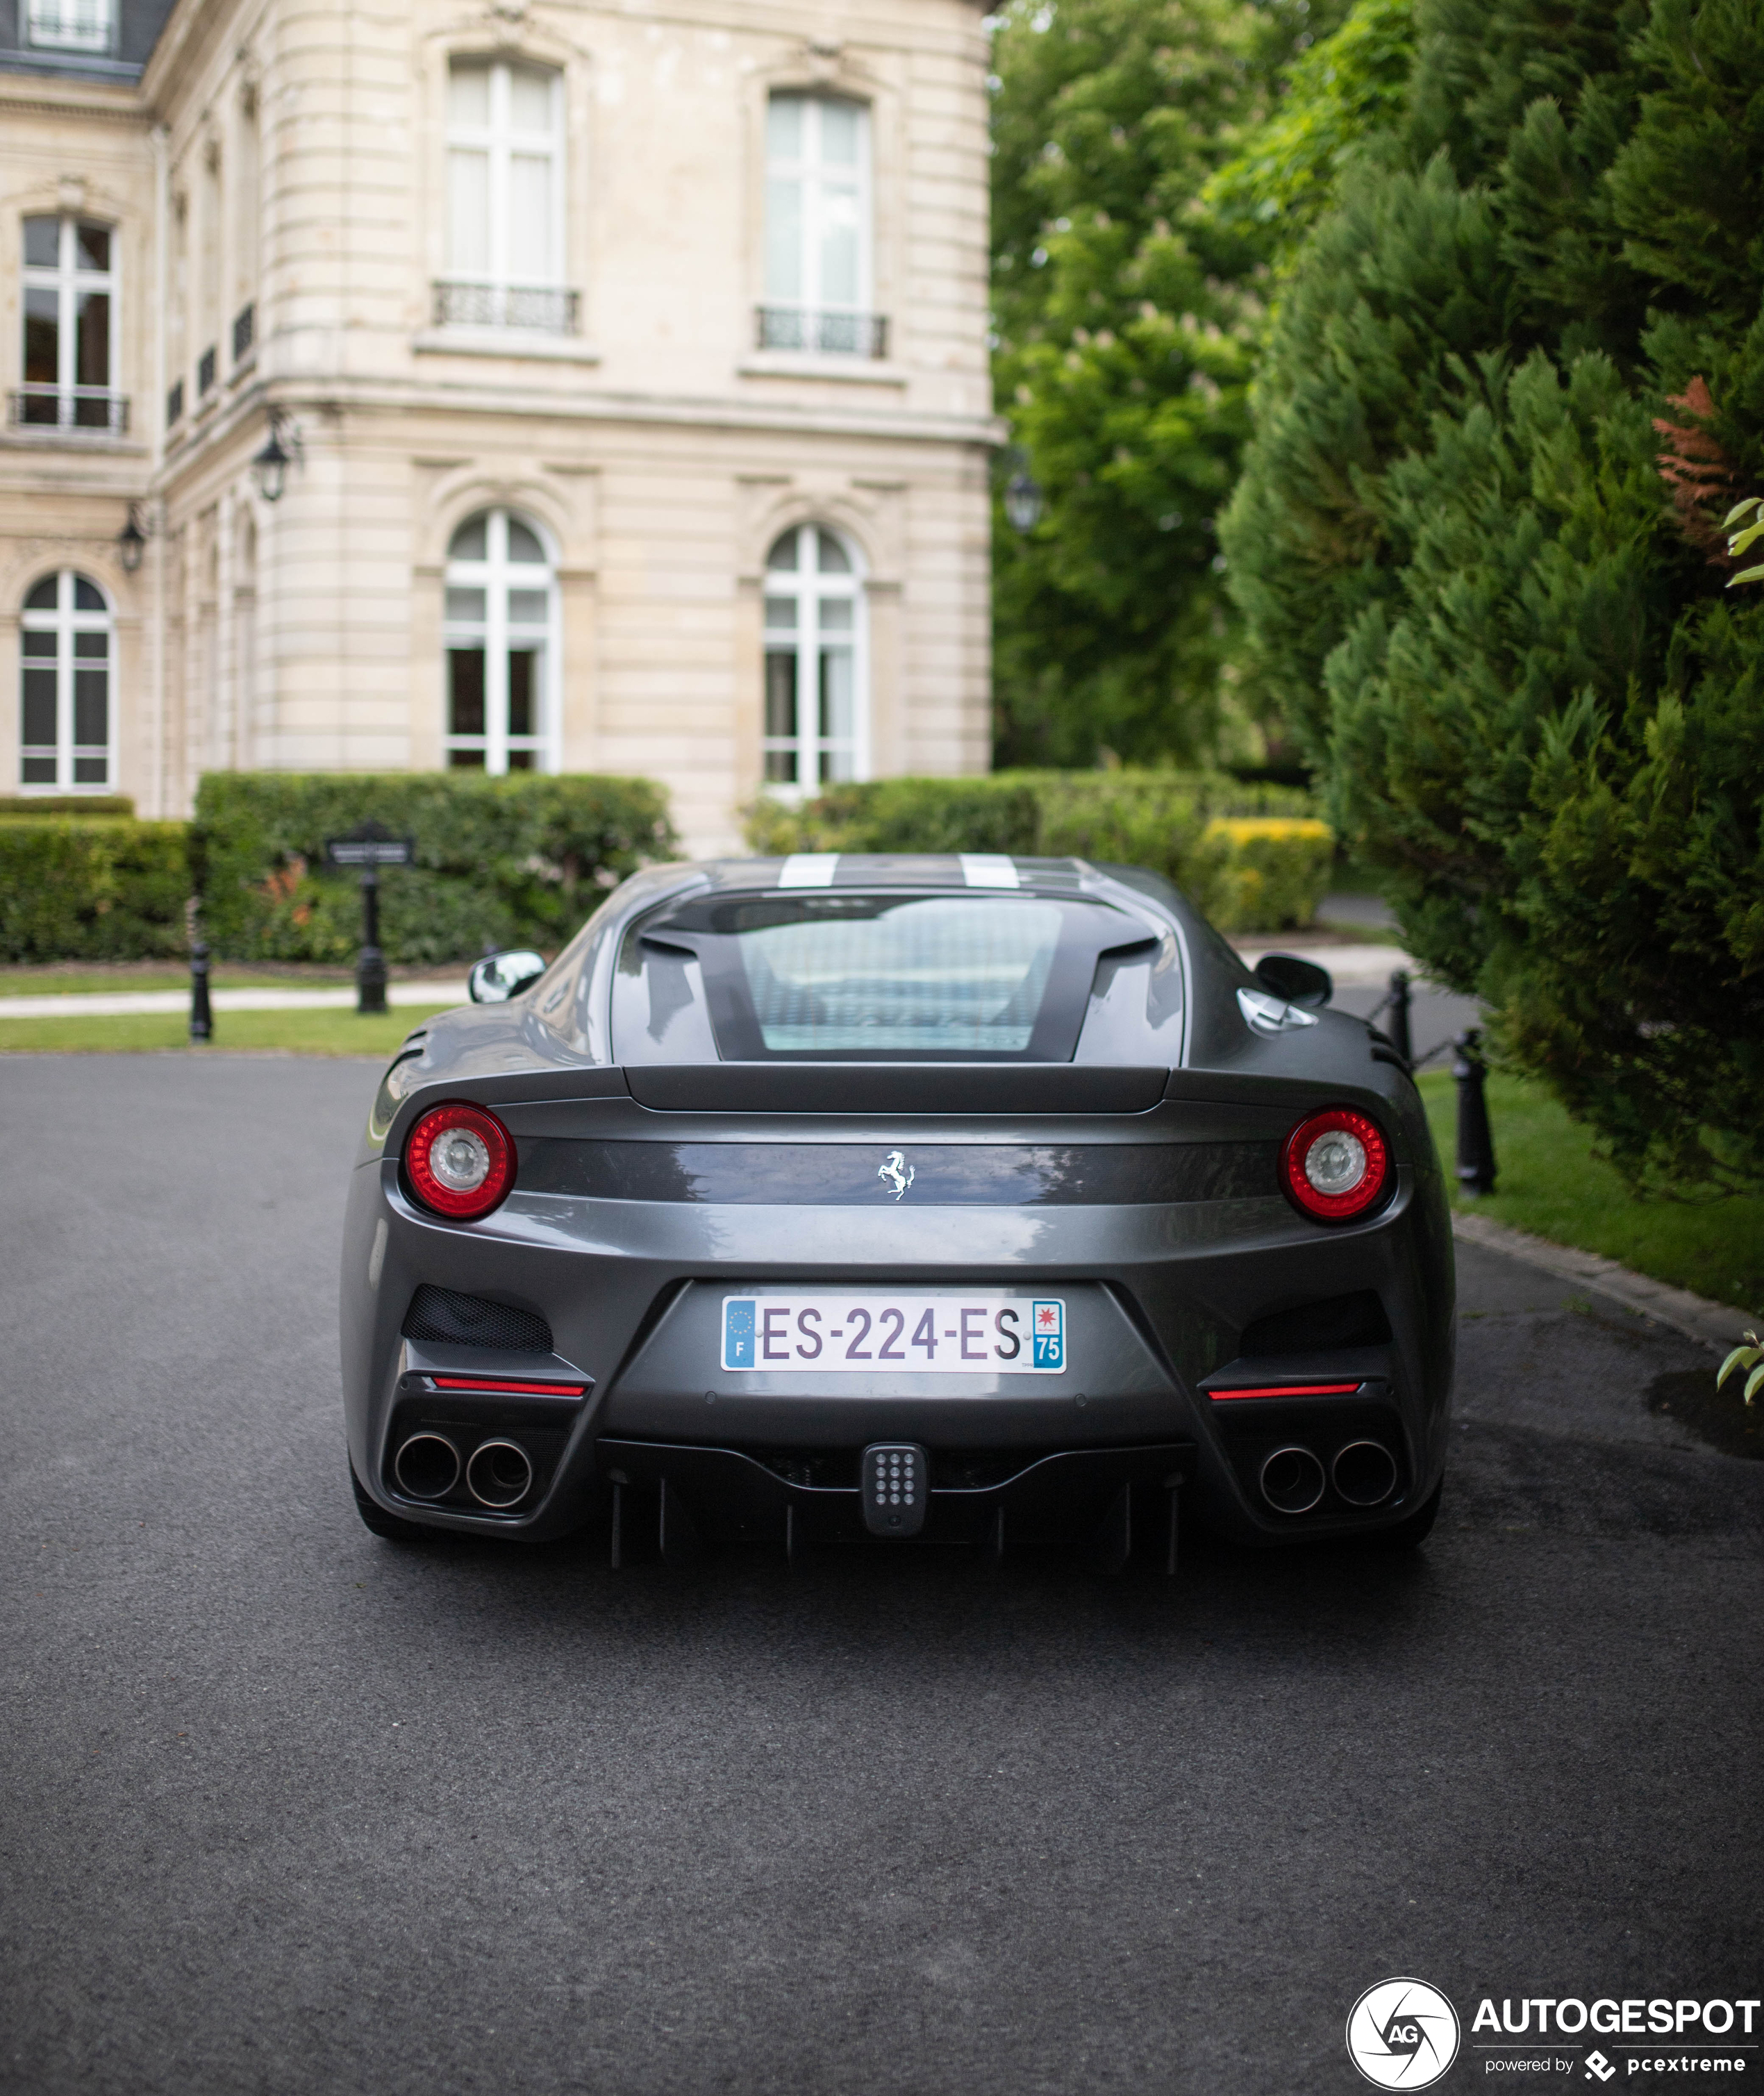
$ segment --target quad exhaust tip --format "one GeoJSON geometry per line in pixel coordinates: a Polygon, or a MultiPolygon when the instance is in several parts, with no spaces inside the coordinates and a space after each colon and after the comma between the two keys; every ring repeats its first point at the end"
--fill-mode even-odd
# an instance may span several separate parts
{"type": "Polygon", "coordinates": [[[1322,1497],[1326,1481],[1323,1465],[1312,1451],[1301,1445],[1290,1444],[1276,1449],[1264,1459],[1260,1473],[1260,1486],[1264,1498],[1276,1511],[1290,1515],[1304,1514],[1316,1507],[1322,1497]]]}
{"type": "Polygon", "coordinates": [[[1390,1451],[1377,1441],[1361,1439],[1347,1443],[1335,1454],[1331,1468],[1332,1482],[1338,1496],[1352,1506],[1368,1508],[1382,1504],[1395,1489],[1397,1479],[1397,1465],[1390,1451]]]}
{"type": "Polygon", "coordinates": [[[526,1496],[534,1479],[531,1459],[519,1444],[505,1439],[491,1439],[478,1445],[466,1465],[466,1482],[472,1496],[481,1504],[496,1510],[506,1510],[517,1505],[526,1496]]]}
{"type": "Polygon", "coordinates": [[[461,1474],[461,1458],[452,1442],[439,1434],[424,1431],[410,1436],[399,1448],[392,1466],[399,1487],[411,1498],[425,1500],[439,1500],[455,1487],[461,1474]]]}

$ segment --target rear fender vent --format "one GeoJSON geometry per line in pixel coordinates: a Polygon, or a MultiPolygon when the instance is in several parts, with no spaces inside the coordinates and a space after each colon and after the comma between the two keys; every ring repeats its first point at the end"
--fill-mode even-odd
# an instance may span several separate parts
{"type": "Polygon", "coordinates": [[[424,1343],[478,1347],[507,1351],[548,1354],[552,1351],[552,1336],[546,1319],[535,1313],[426,1283],[416,1290],[401,1328],[404,1337],[424,1343]]]}
{"type": "Polygon", "coordinates": [[[1392,1339],[1391,1327],[1378,1295],[1370,1290],[1323,1299],[1265,1317],[1255,1321],[1242,1334],[1238,1351],[1247,1357],[1314,1353],[1317,1350],[1386,1344],[1392,1339]]]}

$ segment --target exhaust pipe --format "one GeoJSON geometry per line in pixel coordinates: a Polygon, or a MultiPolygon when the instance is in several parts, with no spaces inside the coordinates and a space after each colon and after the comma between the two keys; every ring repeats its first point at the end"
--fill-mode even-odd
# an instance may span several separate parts
{"type": "Polygon", "coordinates": [[[395,1480],[402,1491],[411,1498],[425,1500],[439,1500],[454,1487],[460,1478],[461,1463],[458,1450],[447,1437],[426,1430],[410,1436],[398,1449],[393,1466],[395,1480]]]}
{"type": "Polygon", "coordinates": [[[1353,1506],[1368,1508],[1376,1506],[1390,1496],[1397,1482],[1397,1464],[1388,1449],[1375,1441],[1363,1439],[1347,1443],[1335,1454],[1330,1470],[1335,1489],[1341,1498],[1353,1506]]]}
{"type": "Polygon", "coordinates": [[[513,1508],[526,1496],[534,1479],[531,1460],[521,1445],[504,1438],[484,1441],[473,1453],[466,1466],[466,1482],[472,1495],[482,1505],[500,1510],[513,1508]]]}
{"type": "Polygon", "coordinates": [[[1273,1509],[1287,1515],[1303,1514],[1317,1506],[1324,1493],[1325,1478],[1322,1463],[1310,1449],[1295,1443],[1277,1448],[1264,1461],[1260,1471],[1260,1487],[1264,1498],[1273,1509]]]}

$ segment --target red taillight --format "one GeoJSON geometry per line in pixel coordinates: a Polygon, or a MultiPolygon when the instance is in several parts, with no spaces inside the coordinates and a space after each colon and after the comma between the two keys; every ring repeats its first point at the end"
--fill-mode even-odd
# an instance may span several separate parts
{"type": "Polygon", "coordinates": [[[1369,1117],[1352,1109],[1330,1108],[1308,1117],[1290,1133],[1282,1155],[1282,1177],[1287,1193],[1301,1211],[1317,1220],[1332,1221],[1351,1219],[1369,1209],[1385,1191],[1390,1172],[1389,1150],[1381,1131],[1369,1117]]]}
{"type": "Polygon", "coordinates": [[[404,1160],[413,1191],[426,1207],[453,1220],[474,1220],[488,1214],[504,1199],[514,1180],[516,1159],[513,1142],[500,1120],[481,1107],[454,1101],[429,1111],[416,1122],[407,1141],[404,1160]]]}

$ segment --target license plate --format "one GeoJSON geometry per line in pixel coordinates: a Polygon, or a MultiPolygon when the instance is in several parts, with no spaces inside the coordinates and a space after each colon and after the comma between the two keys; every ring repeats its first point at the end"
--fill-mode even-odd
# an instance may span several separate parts
{"type": "Polygon", "coordinates": [[[759,1294],[723,1299],[722,1368],[727,1373],[916,1375],[1061,1373],[1066,1370],[1064,1300],[982,1294],[936,1296],[861,1291],[840,1295],[759,1294]]]}

